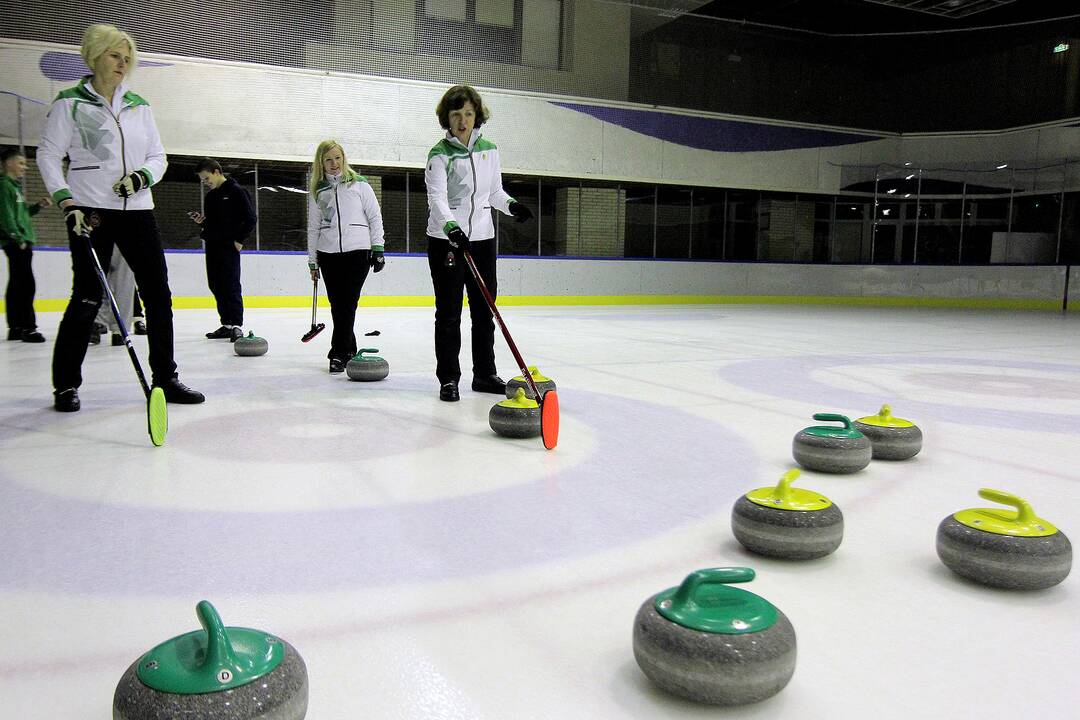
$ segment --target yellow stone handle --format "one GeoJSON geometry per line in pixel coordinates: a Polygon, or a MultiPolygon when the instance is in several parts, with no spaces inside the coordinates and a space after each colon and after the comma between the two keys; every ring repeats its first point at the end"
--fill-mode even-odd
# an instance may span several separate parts
{"type": "Polygon", "coordinates": [[[879,417],[883,421],[888,421],[891,417],[892,413],[891,410],[891,406],[888,404],[883,404],[879,412],[879,417]]]}
{"type": "Polygon", "coordinates": [[[1033,523],[1038,519],[1030,504],[1025,500],[1013,494],[998,490],[986,488],[981,488],[978,493],[980,497],[986,500],[1013,507],[1017,510],[1017,517],[1014,522],[1028,524],[1033,523]]]}
{"type": "Polygon", "coordinates": [[[800,469],[791,469],[783,474],[780,480],[774,490],[775,497],[784,503],[790,502],[790,487],[794,481],[801,475],[800,469]]]}

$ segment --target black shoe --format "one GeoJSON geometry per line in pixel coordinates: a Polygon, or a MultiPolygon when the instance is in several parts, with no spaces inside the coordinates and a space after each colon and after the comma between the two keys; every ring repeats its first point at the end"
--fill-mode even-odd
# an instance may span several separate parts
{"type": "Polygon", "coordinates": [[[229,340],[231,343],[244,336],[241,327],[230,327],[230,333],[229,340]]]}
{"type": "Polygon", "coordinates": [[[21,333],[21,341],[27,343],[41,343],[45,342],[45,338],[41,333],[34,329],[29,330],[23,330],[21,333]]]}
{"type": "Polygon", "coordinates": [[[205,337],[209,339],[227,339],[232,337],[232,329],[223,325],[216,330],[205,334],[205,337]]]}
{"type": "Polygon", "coordinates": [[[333,358],[329,360],[329,374],[338,374],[345,371],[345,361],[338,358],[333,358]]]}
{"type": "Polygon", "coordinates": [[[490,393],[495,394],[504,395],[506,384],[501,378],[494,374],[486,377],[474,377],[471,387],[474,392],[490,393]]]}
{"type": "Polygon", "coordinates": [[[145,335],[147,334],[145,322],[141,320],[136,320],[133,326],[133,330],[135,335],[145,335]]]}
{"type": "Polygon", "coordinates": [[[114,347],[121,346],[125,345],[124,340],[122,336],[119,332],[113,332],[111,338],[111,345],[114,347]]]}
{"type": "Polygon", "coordinates": [[[155,383],[155,387],[159,387],[163,390],[165,398],[168,403],[181,404],[197,404],[205,402],[205,396],[201,393],[193,390],[182,383],[175,376],[162,383],[155,383]]]}
{"type": "Polygon", "coordinates": [[[9,328],[7,336],[7,341],[16,341],[21,340],[22,336],[22,330],[17,328],[9,328]]]}
{"type": "Polygon", "coordinates": [[[100,344],[101,339],[101,335],[108,332],[108,328],[103,324],[95,322],[92,327],[89,339],[89,344],[95,345],[100,344]]]}
{"type": "Polygon", "coordinates": [[[457,402],[460,398],[457,381],[449,381],[441,385],[439,394],[439,398],[441,401],[452,402],[457,402]]]}
{"type": "Polygon", "coordinates": [[[76,388],[69,388],[69,389],[54,392],[54,409],[60,412],[72,412],[79,411],[81,406],[80,400],[76,388]]]}

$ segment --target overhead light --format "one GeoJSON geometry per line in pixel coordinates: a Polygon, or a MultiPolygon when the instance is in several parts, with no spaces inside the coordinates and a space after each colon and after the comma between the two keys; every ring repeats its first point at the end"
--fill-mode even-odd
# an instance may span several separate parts
{"type": "Polygon", "coordinates": [[[1007,162],[1006,164],[1002,164],[997,166],[996,167],[997,170],[1001,170],[1007,168],[1008,166],[1007,162]]]}
{"type": "Polygon", "coordinates": [[[855,210],[859,209],[855,206],[851,206],[851,210],[855,211],[855,210]]]}
{"type": "Polygon", "coordinates": [[[912,163],[910,162],[906,162],[905,161],[904,166],[907,167],[911,166],[912,163]]]}
{"type": "Polygon", "coordinates": [[[897,192],[897,188],[892,188],[888,190],[887,189],[886,194],[893,194],[897,192]]]}
{"type": "Polygon", "coordinates": [[[263,186],[258,188],[258,190],[262,190],[274,192],[278,192],[279,191],[275,188],[271,186],[263,186]]]}
{"type": "Polygon", "coordinates": [[[911,194],[909,193],[904,195],[905,198],[910,198],[911,196],[911,194]]]}
{"type": "Polygon", "coordinates": [[[907,176],[906,175],[905,180],[910,180],[914,178],[915,176],[915,174],[911,174],[907,176]]]}
{"type": "Polygon", "coordinates": [[[1066,43],[1060,43],[1053,48],[1053,53],[1061,53],[1065,52],[1069,49],[1070,45],[1066,43]]]}
{"type": "Polygon", "coordinates": [[[887,216],[890,214],[891,210],[892,209],[886,208],[882,210],[882,214],[886,216],[887,216]]]}
{"type": "Polygon", "coordinates": [[[277,186],[282,190],[302,194],[308,194],[308,191],[297,188],[290,187],[284,186],[277,186]]]}

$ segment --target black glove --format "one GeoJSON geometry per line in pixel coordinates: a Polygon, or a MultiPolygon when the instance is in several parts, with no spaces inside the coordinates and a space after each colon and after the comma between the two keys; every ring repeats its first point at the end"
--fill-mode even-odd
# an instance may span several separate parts
{"type": "Polygon", "coordinates": [[[384,253],[380,250],[373,250],[371,253],[371,258],[370,263],[373,268],[373,272],[377,273],[384,269],[385,265],[384,253]]]}
{"type": "Polygon", "coordinates": [[[447,232],[448,240],[449,244],[454,248],[459,250],[467,246],[469,240],[467,235],[458,227],[455,227],[447,232]]]}
{"type": "Polygon", "coordinates": [[[137,171],[126,176],[113,185],[113,192],[121,198],[129,198],[148,185],[143,175],[137,171]]]}
{"type": "Polygon", "coordinates": [[[88,222],[85,214],[81,208],[75,205],[70,205],[64,208],[65,217],[65,221],[70,232],[85,237],[89,237],[92,229],[88,222]]]}
{"type": "Polygon", "coordinates": [[[523,223],[533,218],[533,214],[529,208],[521,203],[516,201],[511,201],[509,205],[509,211],[518,223],[523,223]]]}

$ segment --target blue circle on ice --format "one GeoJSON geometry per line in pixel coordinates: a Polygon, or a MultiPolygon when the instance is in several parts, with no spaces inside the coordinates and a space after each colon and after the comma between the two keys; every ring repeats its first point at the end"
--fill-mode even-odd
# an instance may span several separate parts
{"type": "MultiPolygon", "coordinates": [[[[915,366],[953,366],[964,369],[993,368],[1074,375],[1080,374],[1080,365],[946,357],[825,355],[765,358],[737,362],[720,369],[720,376],[731,384],[768,395],[824,407],[845,408],[853,412],[863,407],[867,415],[875,413],[883,402],[889,402],[897,414],[918,424],[921,419],[932,419],[980,426],[1051,432],[1080,432],[1080,415],[1024,410],[1023,405],[1000,408],[901,399],[884,388],[878,393],[854,391],[813,379],[814,371],[853,365],[861,366],[890,365],[902,367],[915,366]]],[[[1002,380],[1014,380],[1019,387],[1028,385],[1030,378],[1003,375],[1002,380]]],[[[954,388],[959,392],[966,392],[963,385],[954,388]]]]}
{"type": "MultiPolygon", "coordinates": [[[[565,388],[560,391],[562,412],[592,429],[597,444],[581,463],[554,473],[539,472],[536,480],[469,495],[393,505],[277,513],[216,512],[120,506],[47,494],[13,482],[0,482],[0,504],[18,509],[0,529],[6,559],[0,587],[63,590],[78,593],[188,594],[195,588],[213,587],[216,592],[308,592],[473,576],[604,551],[647,539],[725,510],[753,473],[756,456],[750,445],[725,425],[673,407],[565,388]],[[43,527],[57,528],[42,543],[43,527]]],[[[546,452],[538,441],[530,462],[545,463],[546,452]]],[[[573,437],[563,434],[559,445],[575,442],[573,437]]],[[[447,483],[468,481],[447,475],[447,483]]]]}

